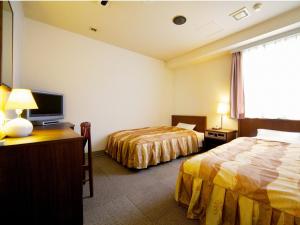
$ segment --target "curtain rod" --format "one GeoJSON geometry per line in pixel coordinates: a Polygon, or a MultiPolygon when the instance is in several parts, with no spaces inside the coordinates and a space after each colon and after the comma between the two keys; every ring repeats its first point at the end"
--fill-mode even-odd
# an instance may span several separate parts
{"type": "Polygon", "coordinates": [[[286,37],[291,36],[295,34],[300,33],[300,27],[289,31],[283,32],[269,37],[261,39],[262,40],[255,41],[251,43],[235,48],[236,49],[231,50],[231,53],[233,53],[245,50],[246,49],[259,45],[261,45],[265,43],[279,39],[286,37]]]}

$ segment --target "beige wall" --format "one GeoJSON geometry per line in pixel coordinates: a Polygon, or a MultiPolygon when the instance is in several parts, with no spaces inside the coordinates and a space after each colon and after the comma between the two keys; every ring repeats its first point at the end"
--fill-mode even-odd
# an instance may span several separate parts
{"type": "Polygon", "coordinates": [[[166,124],[170,124],[170,118],[172,107],[172,74],[166,67],[164,62],[123,49],[54,27],[28,19],[24,19],[24,27],[22,57],[22,67],[21,86],[33,89],[63,93],[65,97],[65,120],[75,123],[78,129],[79,122],[87,120],[92,123],[92,135],[94,150],[104,149],[107,135],[116,130],[166,124]]]}
{"type": "MultiPolygon", "coordinates": [[[[227,54],[216,58],[214,58],[196,65],[185,67],[180,69],[174,70],[174,105],[173,111],[178,114],[203,115],[207,115],[208,119],[207,124],[209,128],[216,125],[220,125],[220,116],[216,113],[217,109],[217,105],[219,101],[229,101],[230,91],[230,81],[231,55],[227,54]]],[[[224,119],[223,128],[237,128],[237,121],[231,119],[228,116],[224,119]]]]}

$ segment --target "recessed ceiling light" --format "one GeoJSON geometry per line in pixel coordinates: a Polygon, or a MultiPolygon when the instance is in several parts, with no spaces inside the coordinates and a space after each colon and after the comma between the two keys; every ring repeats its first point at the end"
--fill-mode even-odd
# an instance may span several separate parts
{"type": "Polygon", "coordinates": [[[93,27],[90,27],[90,30],[94,32],[97,32],[97,28],[93,27]]]}
{"type": "Polygon", "coordinates": [[[262,3],[257,3],[253,5],[254,12],[255,11],[257,12],[260,11],[262,7],[262,3]]]}
{"type": "Polygon", "coordinates": [[[230,16],[231,16],[237,21],[238,21],[245,18],[249,16],[249,13],[246,7],[244,7],[230,14],[230,16]]]}
{"type": "Polygon", "coordinates": [[[173,23],[177,25],[183,25],[186,21],[186,17],[185,17],[181,15],[177,15],[179,16],[175,16],[173,19],[173,23]]]}
{"type": "Polygon", "coordinates": [[[106,6],[108,2],[108,0],[101,0],[100,3],[102,6],[106,6]]]}

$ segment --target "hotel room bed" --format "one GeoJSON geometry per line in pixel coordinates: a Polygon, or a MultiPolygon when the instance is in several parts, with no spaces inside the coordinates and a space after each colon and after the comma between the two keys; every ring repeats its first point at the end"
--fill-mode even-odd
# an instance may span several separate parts
{"type": "MultiPolygon", "coordinates": [[[[300,224],[300,144],[284,142],[265,140],[253,137],[240,137],[228,143],[211,150],[203,154],[195,156],[182,163],[176,185],[175,198],[180,204],[187,207],[187,218],[200,219],[200,224],[213,225],[226,224],[230,225],[241,224],[265,225],[300,224]]],[[[239,121],[239,133],[245,136],[254,136],[257,128],[272,129],[290,131],[300,131],[300,122],[277,120],[246,119],[239,121]]]]}
{"type": "Polygon", "coordinates": [[[202,146],[202,142],[204,137],[204,132],[206,128],[206,117],[202,116],[184,116],[172,115],[172,126],[149,127],[137,129],[118,131],[109,135],[105,152],[118,162],[129,168],[141,169],[146,168],[151,165],[156,165],[162,162],[166,162],[177,158],[180,156],[186,156],[195,153],[197,153],[202,146]],[[194,130],[190,130],[177,127],[175,126],[179,123],[195,124],[196,126],[194,130]]]}

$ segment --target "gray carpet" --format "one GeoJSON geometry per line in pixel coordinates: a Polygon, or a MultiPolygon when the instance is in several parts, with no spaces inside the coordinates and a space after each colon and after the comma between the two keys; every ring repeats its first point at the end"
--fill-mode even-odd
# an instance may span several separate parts
{"type": "MultiPolygon", "coordinates": [[[[93,159],[94,177],[94,186],[95,192],[93,198],[84,198],[83,202],[84,210],[84,225],[191,225],[199,224],[199,221],[186,219],[186,209],[179,206],[174,199],[174,193],[176,180],[180,163],[186,158],[181,158],[170,162],[151,167],[145,170],[136,171],[125,168],[103,153],[93,159]]],[[[89,195],[87,183],[84,187],[84,196],[89,195]]]]}

